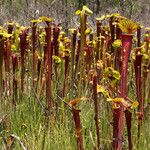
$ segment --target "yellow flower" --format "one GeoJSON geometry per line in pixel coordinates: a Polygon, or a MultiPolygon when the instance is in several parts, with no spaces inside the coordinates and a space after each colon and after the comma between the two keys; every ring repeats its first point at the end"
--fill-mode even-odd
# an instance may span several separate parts
{"type": "Polygon", "coordinates": [[[123,18],[118,24],[120,28],[122,31],[123,32],[127,33],[128,34],[133,34],[137,29],[138,28],[137,23],[133,22],[133,21],[126,18],[123,18]]]}
{"type": "Polygon", "coordinates": [[[115,40],[112,45],[114,49],[115,47],[115,49],[121,47],[122,45],[122,44],[121,40],[115,40]]]}
{"type": "Polygon", "coordinates": [[[16,51],[16,47],[13,43],[13,45],[11,45],[11,49],[14,53],[16,51]]]}
{"type": "Polygon", "coordinates": [[[39,20],[47,22],[51,22],[52,20],[52,18],[49,18],[45,16],[41,16],[40,18],[39,16],[39,20]]]}
{"type": "Polygon", "coordinates": [[[106,88],[100,85],[97,85],[97,93],[102,93],[105,97],[109,98],[109,93],[107,89],[104,89],[106,88]]]}
{"type": "Polygon", "coordinates": [[[59,64],[61,61],[60,57],[53,55],[52,57],[54,61],[54,63],[59,64]]]}

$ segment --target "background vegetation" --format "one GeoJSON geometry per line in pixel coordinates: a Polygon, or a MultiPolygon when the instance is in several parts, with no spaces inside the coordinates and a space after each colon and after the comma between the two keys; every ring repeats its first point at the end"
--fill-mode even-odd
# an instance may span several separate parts
{"type": "Polygon", "coordinates": [[[82,5],[86,5],[95,13],[90,17],[92,17],[91,24],[93,19],[97,17],[101,16],[105,14],[110,14],[116,12],[117,12],[126,17],[137,21],[141,23],[147,27],[150,23],[150,1],[146,0],[1,0],[0,3],[0,12],[1,16],[0,21],[1,23],[6,21],[7,20],[15,20],[20,23],[28,24],[28,20],[39,17],[39,16],[44,15],[51,17],[56,19],[56,22],[62,23],[66,28],[66,25],[77,26],[76,22],[76,18],[74,14],[74,12],[78,9],[82,7],[82,5]]]}

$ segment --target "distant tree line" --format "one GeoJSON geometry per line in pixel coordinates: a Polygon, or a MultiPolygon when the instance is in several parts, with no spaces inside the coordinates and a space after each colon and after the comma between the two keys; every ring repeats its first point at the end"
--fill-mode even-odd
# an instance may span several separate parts
{"type": "Polygon", "coordinates": [[[75,20],[75,16],[74,13],[77,9],[81,9],[82,5],[87,5],[94,13],[92,17],[94,18],[95,17],[116,12],[121,14],[129,18],[133,19],[142,23],[146,25],[146,26],[150,25],[150,1],[146,0],[1,0],[0,3],[0,15],[1,13],[0,23],[7,21],[15,20],[21,23],[27,24],[28,20],[30,20],[39,17],[37,16],[45,15],[56,19],[56,22],[62,23],[66,25],[74,25],[75,20]]]}

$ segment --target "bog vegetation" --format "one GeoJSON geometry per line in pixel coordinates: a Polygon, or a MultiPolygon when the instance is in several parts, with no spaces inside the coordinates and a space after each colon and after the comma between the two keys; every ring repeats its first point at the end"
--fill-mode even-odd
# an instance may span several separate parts
{"type": "Polygon", "coordinates": [[[150,121],[149,115],[150,101],[150,28],[144,27],[136,22],[118,14],[109,14],[95,19],[95,27],[90,26],[88,22],[88,17],[92,15],[92,11],[84,5],[82,9],[75,12],[79,19],[79,24],[78,28],[71,28],[64,32],[60,24],[56,24],[51,17],[42,16],[36,20],[32,20],[29,27],[22,26],[15,22],[9,22],[0,27],[0,125],[0,149],[17,150],[21,149],[26,150],[72,150],[76,149],[81,150],[112,150],[110,149],[119,150],[123,149],[136,150],[146,150],[150,149],[150,135],[149,131],[150,121]]]}

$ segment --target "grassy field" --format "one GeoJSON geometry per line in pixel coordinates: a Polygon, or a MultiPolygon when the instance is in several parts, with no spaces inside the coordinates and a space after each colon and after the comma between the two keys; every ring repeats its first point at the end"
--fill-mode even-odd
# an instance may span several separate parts
{"type": "MultiPolygon", "coordinates": [[[[55,120],[52,115],[47,117],[45,115],[45,111],[33,94],[32,89],[30,95],[24,95],[21,102],[17,102],[16,108],[12,109],[10,107],[10,103],[7,102],[8,98],[3,104],[3,111],[1,111],[1,116],[4,118],[1,120],[0,133],[1,137],[0,141],[1,141],[0,147],[5,148],[6,146],[10,146],[12,141],[14,140],[13,149],[18,150],[22,150],[24,146],[21,146],[20,141],[28,150],[62,150],[60,149],[69,150],[73,150],[77,149],[76,146],[76,140],[75,127],[72,114],[64,105],[61,101],[59,102],[62,106],[58,108],[59,111],[55,120]],[[15,138],[11,140],[10,136],[15,136],[19,137],[19,141],[15,138]]],[[[89,100],[81,104],[80,108],[82,109],[81,114],[82,130],[84,145],[85,149],[89,150],[93,149],[96,139],[95,126],[93,105],[91,98],[89,100]]],[[[111,107],[103,98],[99,98],[100,104],[100,115],[99,119],[100,127],[101,142],[104,150],[109,150],[111,146],[112,132],[112,124],[111,107]]],[[[150,140],[149,128],[150,124],[150,120],[149,116],[146,116],[142,128],[141,135],[141,139],[140,143],[139,150],[148,150],[150,147],[149,139],[150,140]]],[[[137,150],[136,149],[137,139],[137,115],[133,111],[134,117],[133,115],[132,127],[133,149],[137,150]]],[[[124,149],[128,149],[127,134],[126,128],[125,127],[124,132],[123,140],[124,138],[123,145],[124,149]]],[[[42,101],[43,105],[45,105],[42,101]]]]}

